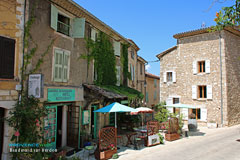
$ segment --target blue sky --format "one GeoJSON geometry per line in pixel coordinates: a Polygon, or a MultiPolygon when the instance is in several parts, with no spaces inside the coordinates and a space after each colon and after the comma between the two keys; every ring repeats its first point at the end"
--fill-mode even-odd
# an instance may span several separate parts
{"type": "MultiPolygon", "coordinates": [[[[140,48],[138,54],[148,61],[153,61],[157,60],[156,55],[169,48],[176,45],[176,39],[172,38],[174,34],[201,28],[201,25],[204,21],[207,27],[215,24],[213,20],[216,14],[222,7],[231,5],[235,2],[233,0],[229,0],[223,3],[216,3],[211,7],[213,0],[73,0],[86,9],[102,21],[110,26],[124,37],[132,39],[140,48]]],[[[160,69],[159,62],[155,63],[149,63],[150,67],[147,72],[159,75],[160,69]]]]}

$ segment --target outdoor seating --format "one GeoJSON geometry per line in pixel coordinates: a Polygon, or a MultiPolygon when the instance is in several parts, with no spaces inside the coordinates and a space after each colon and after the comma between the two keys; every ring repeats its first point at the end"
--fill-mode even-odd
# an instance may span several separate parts
{"type": "Polygon", "coordinates": [[[133,144],[132,145],[134,144],[131,139],[132,137],[133,136],[137,134],[136,132],[129,132],[131,133],[127,133],[125,134],[127,138],[127,142],[126,146],[129,146],[129,144],[133,144]]]}

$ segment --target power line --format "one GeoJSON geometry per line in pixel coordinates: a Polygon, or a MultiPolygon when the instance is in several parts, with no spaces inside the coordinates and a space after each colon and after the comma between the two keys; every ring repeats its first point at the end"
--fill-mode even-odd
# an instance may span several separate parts
{"type": "Polygon", "coordinates": [[[161,60],[156,60],[154,61],[147,61],[147,64],[151,63],[155,63],[160,61],[161,60]]]}

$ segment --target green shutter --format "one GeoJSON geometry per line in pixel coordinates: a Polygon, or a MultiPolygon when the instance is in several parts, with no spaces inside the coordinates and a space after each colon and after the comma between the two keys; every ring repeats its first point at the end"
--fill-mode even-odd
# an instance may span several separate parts
{"type": "Polygon", "coordinates": [[[72,30],[73,34],[73,38],[84,38],[85,28],[85,18],[74,18],[73,21],[73,32],[72,30]]]}
{"type": "Polygon", "coordinates": [[[121,70],[120,66],[116,66],[117,74],[116,75],[117,81],[116,85],[119,86],[120,86],[120,80],[121,70]]]}
{"type": "Polygon", "coordinates": [[[146,92],[146,102],[148,102],[149,101],[148,96],[148,92],[146,92]]]}
{"type": "Polygon", "coordinates": [[[157,87],[157,81],[158,80],[154,79],[154,87],[157,87]]]}
{"type": "Polygon", "coordinates": [[[58,82],[62,82],[62,71],[63,55],[63,51],[58,49],[55,49],[54,62],[54,81],[58,82]]]}
{"type": "Polygon", "coordinates": [[[52,4],[51,5],[51,28],[54,28],[52,29],[57,30],[57,26],[58,16],[58,11],[56,7],[52,4]]]}
{"type": "Polygon", "coordinates": [[[68,80],[68,76],[69,72],[68,74],[69,68],[69,63],[70,53],[66,51],[65,50],[63,57],[64,58],[63,63],[63,82],[67,82],[68,80]]]}
{"type": "Polygon", "coordinates": [[[114,51],[115,55],[120,56],[120,42],[114,41],[113,42],[114,51]]]}
{"type": "Polygon", "coordinates": [[[154,91],[154,100],[158,99],[157,98],[157,91],[154,91]]]}

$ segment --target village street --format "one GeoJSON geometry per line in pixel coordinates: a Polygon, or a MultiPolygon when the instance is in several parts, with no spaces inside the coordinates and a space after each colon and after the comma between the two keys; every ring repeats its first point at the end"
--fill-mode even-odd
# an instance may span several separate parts
{"type": "Polygon", "coordinates": [[[183,138],[179,140],[171,142],[167,142],[165,145],[157,145],[159,146],[145,148],[141,150],[135,151],[137,150],[126,150],[123,152],[119,153],[119,160],[155,160],[159,159],[168,160],[240,160],[239,148],[240,150],[240,142],[236,141],[236,140],[240,139],[240,125],[237,126],[222,128],[213,129],[201,128],[200,132],[202,132],[197,136],[191,136],[188,138],[183,138]],[[203,137],[201,133],[206,133],[203,137]]]}

